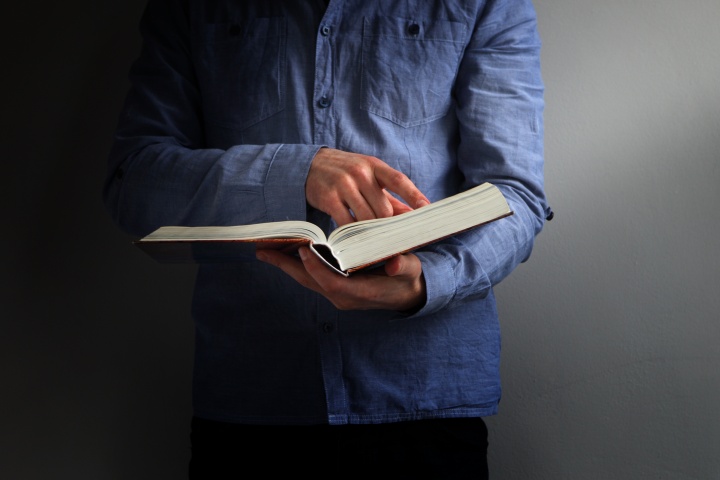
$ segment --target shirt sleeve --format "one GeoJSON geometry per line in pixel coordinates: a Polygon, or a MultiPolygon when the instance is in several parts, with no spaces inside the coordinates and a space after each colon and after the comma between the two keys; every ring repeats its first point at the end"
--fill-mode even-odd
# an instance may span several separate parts
{"type": "Polygon", "coordinates": [[[130,72],[131,87],[119,120],[109,160],[109,167],[103,193],[105,204],[118,225],[131,234],[143,236],[161,225],[225,225],[305,218],[307,211],[304,186],[310,163],[320,146],[278,144],[233,146],[226,149],[207,148],[202,118],[201,97],[192,61],[188,14],[184,1],[150,0],[140,25],[144,47],[130,72]]]}
{"type": "Polygon", "coordinates": [[[535,12],[529,0],[491,0],[486,4],[461,61],[455,88],[460,134],[457,162],[464,177],[463,189],[488,181],[497,185],[506,197],[514,215],[462,234],[429,247],[418,253],[422,261],[427,288],[427,303],[416,315],[430,314],[473,298],[486,297],[490,290],[530,256],[534,241],[550,212],[544,192],[543,167],[543,128],[544,88],[540,71],[540,45],[535,12]]]}

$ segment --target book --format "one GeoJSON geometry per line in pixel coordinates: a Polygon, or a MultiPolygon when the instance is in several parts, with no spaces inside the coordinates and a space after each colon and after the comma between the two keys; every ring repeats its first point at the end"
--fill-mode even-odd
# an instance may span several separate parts
{"type": "Polygon", "coordinates": [[[270,248],[291,252],[295,251],[302,245],[306,245],[328,266],[344,276],[383,262],[397,255],[410,252],[461,232],[495,221],[513,214],[501,191],[495,185],[486,182],[473,188],[422,207],[396,216],[353,222],[339,227],[327,236],[318,226],[306,221],[284,221],[232,226],[163,226],[133,243],[156,260],[163,263],[232,263],[255,260],[255,249],[270,248]]]}

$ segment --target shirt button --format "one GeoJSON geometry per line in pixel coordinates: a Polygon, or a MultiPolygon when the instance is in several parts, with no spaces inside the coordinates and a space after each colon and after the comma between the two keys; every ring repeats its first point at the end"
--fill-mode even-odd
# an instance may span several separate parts
{"type": "Polygon", "coordinates": [[[322,96],[318,101],[318,103],[319,107],[324,108],[326,108],[330,106],[332,102],[327,96],[322,96]]]}
{"type": "Polygon", "coordinates": [[[329,35],[331,30],[329,26],[322,26],[320,30],[321,35],[323,36],[327,36],[329,35]]]}
{"type": "Polygon", "coordinates": [[[420,27],[418,24],[414,23],[408,26],[408,33],[413,36],[415,36],[419,34],[420,32],[420,27]]]}
{"type": "Polygon", "coordinates": [[[331,332],[335,329],[334,328],[333,324],[329,323],[324,323],[322,327],[323,331],[323,332],[328,333],[333,333],[331,332]]]}

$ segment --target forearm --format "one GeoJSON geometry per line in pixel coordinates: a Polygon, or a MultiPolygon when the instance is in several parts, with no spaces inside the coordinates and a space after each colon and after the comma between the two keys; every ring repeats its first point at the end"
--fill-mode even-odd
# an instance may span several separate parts
{"type": "Polygon", "coordinates": [[[137,235],[143,235],[162,225],[229,225],[293,219],[305,219],[307,209],[305,199],[305,178],[312,158],[319,147],[300,145],[235,146],[225,151],[214,149],[192,149],[170,144],[150,144],[123,158],[110,158],[114,165],[107,180],[104,193],[105,202],[114,219],[124,230],[137,235]]]}
{"type": "Polygon", "coordinates": [[[549,211],[544,191],[543,166],[543,84],[540,73],[540,42],[531,2],[521,0],[517,2],[489,2],[483,24],[476,29],[464,55],[456,84],[457,114],[461,141],[457,151],[458,166],[464,177],[463,189],[485,182],[492,182],[501,189],[514,213],[510,216],[427,248],[419,252],[427,284],[427,304],[420,314],[428,313],[486,295],[494,285],[500,282],[530,255],[536,235],[540,232],[549,211]]]}

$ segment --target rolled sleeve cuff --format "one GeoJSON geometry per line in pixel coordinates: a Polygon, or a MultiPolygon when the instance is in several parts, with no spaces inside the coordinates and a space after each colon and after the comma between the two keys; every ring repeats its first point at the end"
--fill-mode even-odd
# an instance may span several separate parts
{"type": "Polygon", "coordinates": [[[313,159],[317,152],[323,146],[315,145],[297,145],[281,144],[273,156],[268,171],[264,191],[265,202],[269,221],[305,220],[307,211],[305,185],[308,172],[313,159]]]}
{"type": "Polygon", "coordinates": [[[412,316],[421,316],[431,314],[439,311],[446,307],[453,299],[456,295],[457,291],[457,286],[455,276],[450,263],[442,254],[436,252],[426,251],[416,253],[422,263],[426,289],[426,301],[424,306],[412,316]]]}

